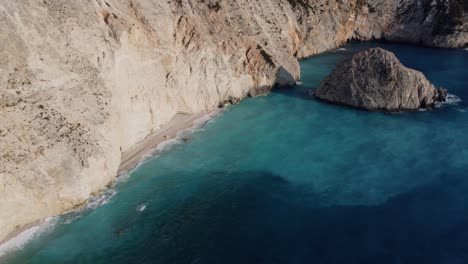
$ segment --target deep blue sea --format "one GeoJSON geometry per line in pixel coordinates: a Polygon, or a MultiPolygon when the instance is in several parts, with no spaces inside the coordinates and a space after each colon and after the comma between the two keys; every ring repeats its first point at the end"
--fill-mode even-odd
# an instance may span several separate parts
{"type": "Polygon", "coordinates": [[[190,132],[190,142],[176,145],[159,155],[150,159],[128,175],[119,179],[115,187],[96,197],[86,209],[48,220],[29,241],[3,256],[5,263],[113,263],[191,263],[195,264],[266,263],[370,263],[375,264],[430,263],[445,264],[468,263],[468,103],[468,51],[424,48],[392,44],[366,43],[349,43],[339,50],[302,61],[302,84],[292,90],[277,90],[266,96],[246,99],[239,105],[230,107],[201,129],[190,132]],[[366,112],[324,103],[309,97],[305,91],[315,89],[319,83],[340,61],[358,51],[376,45],[394,52],[404,65],[422,71],[434,83],[447,89],[462,100],[431,111],[394,114],[366,112]]]}

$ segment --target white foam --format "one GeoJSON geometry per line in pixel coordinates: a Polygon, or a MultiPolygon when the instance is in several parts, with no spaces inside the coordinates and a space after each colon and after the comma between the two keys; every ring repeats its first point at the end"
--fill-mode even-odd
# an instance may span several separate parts
{"type": "Polygon", "coordinates": [[[147,204],[143,203],[145,204],[141,204],[137,206],[136,210],[140,212],[142,212],[147,208],[147,204]]]}
{"type": "Polygon", "coordinates": [[[69,225],[70,224],[76,220],[80,219],[82,215],[80,214],[74,214],[71,216],[69,216],[62,220],[64,221],[60,222],[66,225],[69,225]]]}
{"type": "MultiPolygon", "coordinates": [[[[40,224],[32,227],[22,232],[15,237],[0,245],[0,258],[8,253],[22,249],[27,243],[41,235],[43,235],[52,231],[56,224],[69,224],[82,217],[84,212],[94,210],[106,204],[118,193],[115,189],[110,188],[97,195],[90,198],[85,206],[79,209],[67,212],[63,215],[50,218],[45,220],[40,224]]],[[[202,128],[216,116],[220,115],[221,111],[217,111],[203,116],[193,122],[193,127],[178,132],[175,139],[170,139],[160,143],[155,149],[144,156],[144,158],[133,170],[137,168],[147,159],[154,156],[154,154],[164,150],[166,151],[176,144],[179,144],[185,141],[181,138],[185,138],[194,132],[202,128]]],[[[116,181],[125,182],[129,178],[131,173],[127,173],[120,176],[116,181]]],[[[147,207],[146,203],[138,206],[136,211],[143,212],[147,207]]]]}
{"type": "Polygon", "coordinates": [[[193,121],[192,127],[179,131],[174,139],[170,139],[162,142],[156,147],[158,154],[158,152],[170,150],[174,145],[180,144],[189,141],[191,136],[195,132],[200,131],[210,122],[216,117],[220,115],[221,111],[215,111],[215,112],[204,115],[197,119],[193,121]]]}
{"type": "Polygon", "coordinates": [[[193,122],[193,127],[187,130],[195,130],[203,128],[206,124],[213,120],[214,118],[219,116],[223,112],[220,110],[210,113],[205,115],[197,119],[193,122]]]}
{"type": "Polygon", "coordinates": [[[144,154],[142,156],[139,162],[135,168],[138,168],[141,164],[142,163],[148,159],[153,157],[157,155],[159,152],[158,148],[156,146],[156,148],[151,150],[144,154]]]}
{"type": "MultiPolygon", "coordinates": [[[[177,138],[167,140],[160,143],[156,148],[156,150],[160,152],[170,150],[174,145],[182,143],[180,139],[176,137],[177,138]]],[[[149,153],[143,157],[147,156],[145,160],[149,158],[150,157],[155,156],[150,154],[152,153],[149,153]]]]}
{"type": "Polygon", "coordinates": [[[118,193],[117,190],[109,188],[104,191],[98,195],[90,197],[88,201],[85,206],[81,207],[82,208],[72,210],[65,213],[60,216],[60,223],[65,224],[70,224],[74,221],[81,218],[85,212],[92,211],[106,204],[118,193]]]}
{"type": "Polygon", "coordinates": [[[118,193],[115,189],[108,189],[98,195],[90,197],[88,201],[85,206],[81,207],[82,208],[72,210],[65,213],[60,216],[60,223],[66,225],[70,224],[76,220],[80,219],[84,214],[86,212],[92,211],[97,209],[97,208],[106,204],[118,193]]]}
{"type": "Polygon", "coordinates": [[[38,236],[46,234],[50,232],[58,221],[58,217],[53,217],[43,221],[41,224],[32,227],[20,233],[20,234],[4,243],[4,244],[0,245],[0,257],[4,256],[9,253],[20,250],[29,242],[33,239],[38,237],[38,236]]]}
{"type": "Polygon", "coordinates": [[[108,203],[118,192],[114,189],[108,189],[96,196],[92,196],[88,201],[88,202],[80,211],[94,210],[99,207],[108,203]]]}
{"type": "Polygon", "coordinates": [[[442,102],[438,102],[434,105],[438,108],[442,107],[446,105],[458,106],[463,101],[458,96],[451,94],[447,94],[447,97],[445,98],[445,102],[441,103],[442,102]]]}
{"type": "Polygon", "coordinates": [[[441,103],[436,103],[436,107],[441,107],[445,105],[458,105],[463,101],[457,96],[452,94],[448,94],[446,98],[446,101],[441,103]]]}
{"type": "Polygon", "coordinates": [[[446,100],[445,104],[458,104],[462,102],[462,101],[458,96],[450,94],[448,94],[446,100]]]}
{"type": "Polygon", "coordinates": [[[123,179],[117,181],[119,182],[123,182],[127,181],[130,176],[131,172],[135,170],[143,164],[147,160],[156,156],[160,153],[170,150],[173,146],[184,143],[189,141],[192,134],[197,131],[201,131],[204,126],[208,123],[213,121],[215,117],[219,116],[221,114],[221,110],[204,115],[193,121],[192,127],[182,130],[177,133],[175,138],[166,140],[159,143],[155,148],[150,150],[142,156],[138,163],[129,173],[125,174],[123,179]]]}
{"type": "Polygon", "coordinates": [[[174,146],[189,141],[192,134],[197,131],[201,131],[207,123],[214,122],[215,118],[222,114],[223,110],[218,110],[204,115],[197,119],[193,121],[192,127],[179,131],[174,139],[170,139],[160,142],[155,148],[150,150],[142,156],[140,160],[136,166],[132,170],[125,174],[120,176],[117,180],[119,183],[127,181],[130,177],[132,172],[139,168],[141,165],[149,159],[157,156],[161,152],[170,150],[174,146]]]}
{"type": "Polygon", "coordinates": [[[335,52],[339,52],[348,50],[345,48],[339,48],[335,50],[333,51],[335,52]]]}
{"type": "Polygon", "coordinates": [[[39,224],[32,227],[22,232],[15,237],[9,240],[0,246],[0,258],[8,253],[15,251],[21,250],[27,243],[36,238],[40,236],[48,233],[52,231],[57,224],[69,224],[78,219],[82,217],[83,213],[89,211],[94,210],[99,207],[108,203],[118,192],[114,189],[108,189],[96,196],[92,196],[84,207],[74,210],[65,213],[59,216],[49,218],[43,221],[39,224]]]}
{"type": "Polygon", "coordinates": [[[128,172],[118,176],[116,179],[117,184],[118,183],[121,183],[125,182],[130,178],[131,174],[131,173],[133,170],[132,168],[132,170],[128,172]]]}

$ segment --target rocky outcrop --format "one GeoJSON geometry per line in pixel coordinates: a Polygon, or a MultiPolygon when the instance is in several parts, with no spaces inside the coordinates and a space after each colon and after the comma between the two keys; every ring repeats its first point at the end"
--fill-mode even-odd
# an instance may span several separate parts
{"type": "Polygon", "coordinates": [[[366,40],[383,38],[444,47],[461,47],[467,43],[466,4],[453,0],[404,0],[400,1],[368,0],[188,0],[166,1],[132,0],[87,0],[79,1],[57,0],[18,0],[0,2],[0,43],[0,240],[16,228],[74,207],[86,201],[90,194],[98,191],[115,178],[123,154],[150,133],[158,130],[178,113],[194,114],[218,107],[227,101],[268,92],[272,86],[291,86],[299,77],[299,65],[297,59],[335,48],[350,39],[366,40]],[[443,16],[448,12],[454,16],[443,16]]]}
{"type": "Polygon", "coordinates": [[[329,102],[372,111],[394,111],[417,110],[421,108],[433,107],[436,102],[444,102],[447,95],[447,91],[443,89],[436,89],[426,78],[421,72],[404,67],[393,53],[379,48],[374,48],[359,53],[341,63],[321,84],[315,93],[316,97],[329,102]]]}

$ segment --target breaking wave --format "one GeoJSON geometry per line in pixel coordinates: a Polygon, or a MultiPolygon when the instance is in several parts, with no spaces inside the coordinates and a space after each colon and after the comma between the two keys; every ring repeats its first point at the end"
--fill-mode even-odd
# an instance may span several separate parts
{"type": "Polygon", "coordinates": [[[59,217],[53,217],[45,220],[41,223],[30,228],[20,233],[15,237],[9,240],[0,246],[0,262],[2,257],[9,253],[20,250],[30,241],[38,236],[46,234],[53,230],[58,221],[59,217]]]}
{"type": "Polygon", "coordinates": [[[448,94],[446,100],[445,104],[450,104],[455,105],[461,103],[462,101],[458,96],[450,94],[448,94]]]}
{"type": "Polygon", "coordinates": [[[169,150],[176,145],[190,142],[191,135],[197,131],[201,131],[206,124],[213,121],[214,119],[222,114],[222,109],[205,115],[193,121],[192,127],[182,130],[177,133],[175,138],[166,140],[158,144],[155,148],[148,151],[147,153],[143,154],[140,160],[136,166],[128,172],[119,176],[116,180],[117,183],[122,183],[127,181],[130,177],[133,171],[137,170],[141,165],[149,159],[155,157],[161,153],[169,150]]]}
{"type": "Polygon", "coordinates": [[[118,192],[114,189],[109,188],[98,195],[92,196],[84,206],[67,212],[61,215],[49,218],[34,226],[23,231],[13,238],[0,245],[0,259],[8,253],[20,250],[30,241],[41,236],[48,234],[59,224],[69,224],[85,215],[86,212],[92,211],[108,203],[118,192]]]}
{"type": "Polygon", "coordinates": [[[193,121],[193,125],[189,128],[181,130],[177,133],[175,138],[166,140],[158,144],[156,148],[149,151],[144,155],[142,157],[139,163],[136,168],[150,158],[154,157],[161,153],[169,150],[176,145],[190,142],[193,133],[200,131],[205,127],[205,125],[220,115],[221,115],[221,111],[214,111],[216,112],[209,113],[193,121]]]}
{"type": "Polygon", "coordinates": [[[448,94],[446,98],[446,101],[441,103],[436,103],[436,107],[441,107],[445,105],[450,105],[455,106],[459,105],[462,101],[458,96],[452,94],[448,94]]]}

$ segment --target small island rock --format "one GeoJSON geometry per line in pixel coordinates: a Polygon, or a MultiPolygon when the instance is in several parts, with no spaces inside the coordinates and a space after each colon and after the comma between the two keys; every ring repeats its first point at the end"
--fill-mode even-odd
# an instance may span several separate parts
{"type": "Polygon", "coordinates": [[[444,89],[439,89],[433,86],[421,72],[404,67],[393,53],[380,48],[372,48],[357,54],[341,63],[321,84],[315,93],[316,98],[333,103],[340,104],[371,111],[387,111],[392,112],[417,110],[423,108],[429,108],[434,106],[436,102],[444,102],[448,92],[444,89]]]}

